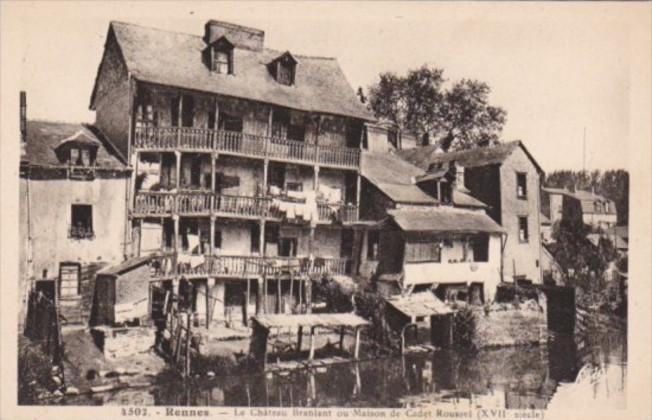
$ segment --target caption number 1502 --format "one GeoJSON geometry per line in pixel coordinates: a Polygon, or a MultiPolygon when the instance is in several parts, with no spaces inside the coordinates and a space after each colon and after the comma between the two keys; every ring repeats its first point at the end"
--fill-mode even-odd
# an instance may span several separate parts
{"type": "Polygon", "coordinates": [[[126,408],[125,407],[121,408],[121,415],[124,416],[133,416],[131,417],[140,416],[147,416],[148,414],[147,412],[147,408],[135,407],[130,407],[126,408]]]}

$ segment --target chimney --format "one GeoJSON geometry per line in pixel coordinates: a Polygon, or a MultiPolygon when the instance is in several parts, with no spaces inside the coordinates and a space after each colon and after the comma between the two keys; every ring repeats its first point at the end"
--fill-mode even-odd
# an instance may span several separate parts
{"type": "Polygon", "coordinates": [[[455,173],[455,188],[459,191],[468,192],[468,190],[465,186],[465,168],[462,166],[452,161],[451,165],[453,166],[455,173]]]}
{"type": "Polygon", "coordinates": [[[21,158],[25,157],[26,151],[25,149],[26,143],[26,95],[25,91],[20,91],[20,132],[21,138],[20,142],[21,146],[21,158]]]}
{"type": "Polygon", "coordinates": [[[205,25],[204,41],[209,44],[224,36],[237,48],[259,51],[263,49],[264,41],[264,31],[257,29],[238,25],[226,22],[214,20],[209,20],[205,25]]]}

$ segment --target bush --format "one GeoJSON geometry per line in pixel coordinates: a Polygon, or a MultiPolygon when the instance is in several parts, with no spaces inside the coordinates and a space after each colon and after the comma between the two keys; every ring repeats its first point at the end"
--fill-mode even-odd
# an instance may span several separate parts
{"type": "Polygon", "coordinates": [[[466,306],[461,308],[454,314],[453,337],[453,342],[455,347],[461,350],[475,350],[474,337],[476,328],[475,315],[470,307],[466,306]]]}
{"type": "Polygon", "coordinates": [[[19,342],[18,373],[18,403],[22,405],[28,405],[36,403],[39,395],[44,392],[49,391],[53,388],[54,384],[51,379],[51,372],[52,366],[50,358],[43,352],[39,343],[33,342],[21,336],[19,342]]]}

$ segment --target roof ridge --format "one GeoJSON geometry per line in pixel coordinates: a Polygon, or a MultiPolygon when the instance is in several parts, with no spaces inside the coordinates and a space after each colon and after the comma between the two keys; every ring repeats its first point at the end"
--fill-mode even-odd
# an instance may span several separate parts
{"type": "Polygon", "coordinates": [[[203,38],[203,36],[177,30],[172,30],[160,28],[158,27],[148,26],[136,23],[122,21],[116,20],[111,20],[108,25],[118,24],[131,26],[136,27],[143,29],[151,30],[161,32],[171,33],[189,36],[194,37],[201,39],[203,38]]]}
{"type": "Polygon", "coordinates": [[[65,124],[76,125],[82,126],[88,124],[93,125],[93,123],[85,122],[63,121],[65,120],[54,120],[43,118],[37,118],[39,119],[31,118],[26,118],[28,123],[32,122],[39,123],[61,124],[65,124]]]}

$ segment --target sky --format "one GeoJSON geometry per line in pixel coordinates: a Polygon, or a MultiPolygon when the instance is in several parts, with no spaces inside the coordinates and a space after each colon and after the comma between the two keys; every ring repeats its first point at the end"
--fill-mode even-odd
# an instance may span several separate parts
{"type": "Polygon", "coordinates": [[[265,30],[265,46],[301,54],[336,57],[353,88],[366,87],[377,81],[379,73],[388,71],[404,74],[407,70],[427,64],[443,68],[445,77],[451,82],[467,77],[484,81],[491,87],[490,102],[504,108],[508,114],[503,140],[521,139],[546,171],[558,169],[581,169],[583,165],[583,138],[586,131],[586,169],[628,168],[628,144],[637,137],[631,132],[631,93],[632,59],[642,53],[632,32],[641,9],[601,2],[571,3],[434,3],[418,2],[397,4],[388,2],[287,3],[165,2],[104,3],[96,1],[67,3],[23,3],[14,9],[20,44],[15,46],[20,58],[20,89],[27,92],[28,118],[64,121],[94,122],[94,114],[88,106],[109,23],[114,20],[202,35],[204,23],[209,19],[224,20],[265,30]]]}

